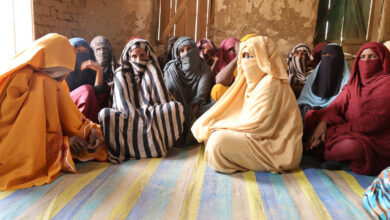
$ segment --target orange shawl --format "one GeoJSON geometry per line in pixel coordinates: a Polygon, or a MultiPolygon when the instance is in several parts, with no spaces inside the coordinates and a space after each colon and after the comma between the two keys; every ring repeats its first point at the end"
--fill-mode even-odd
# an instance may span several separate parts
{"type": "MultiPolygon", "coordinates": [[[[92,127],[100,128],[92,123],[81,114],[70,97],[68,88],[64,87],[64,83],[51,78],[41,70],[45,68],[58,67],[73,70],[75,63],[75,53],[73,48],[65,37],[57,34],[49,34],[36,41],[29,47],[14,57],[7,69],[0,72],[0,190],[16,189],[42,185],[53,181],[61,170],[72,172],[76,171],[66,136],[78,135],[86,140],[92,127]]],[[[83,160],[94,159],[106,161],[107,154],[103,145],[93,154],[84,153],[77,158],[83,160]]]]}

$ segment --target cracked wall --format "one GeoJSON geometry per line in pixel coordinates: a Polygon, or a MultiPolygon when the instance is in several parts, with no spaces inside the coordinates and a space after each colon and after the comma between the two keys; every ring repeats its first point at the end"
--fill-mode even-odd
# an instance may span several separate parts
{"type": "Polygon", "coordinates": [[[157,0],[144,0],[140,1],[128,0],[40,0],[34,0],[34,15],[35,37],[38,38],[48,33],[55,32],[67,36],[68,38],[77,37],[84,37],[89,43],[96,35],[102,35],[108,38],[112,45],[118,59],[128,39],[132,36],[140,36],[152,42],[155,42],[156,31],[155,22],[153,22],[155,12],[157,4],[157,0]]]}
{"type": "Polygon", "coordinates": [[[305,43],[310,47],[312,47],[313,38],[315,30],[317,16],[318,0],[275,0],[271,1],[265,0],[215,0],[215,7],[214,22],[210,28],[211,35],[215,42],[219,43],[224,39],[228,37],[235,37],[240,38],[249,33],[257,33],[261,35],[265,35],[270,37],[278,43],[280,52],[285,56],[289,53],[293,46],[301,42],[305,43]]]}

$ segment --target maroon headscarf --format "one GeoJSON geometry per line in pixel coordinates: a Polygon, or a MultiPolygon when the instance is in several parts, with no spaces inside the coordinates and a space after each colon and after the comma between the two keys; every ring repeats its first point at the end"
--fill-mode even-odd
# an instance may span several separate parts
{"type": "Polygon", "coordinates": [[[202,50],[202,46],[206,44],[208,44],[212,49],[211,54],[209,55],[213,56],[216,55],[216,54],[218,50],[214,43],[213,42],[213,41],[207,38],[204,38],[200,40],[197,44],[197,46],[199,50],[200,55],[202,59],[205,59],[205,55],[202,50]]]}
{"type": "Polygon", "coordinates": [[[221,42],[219,50],[219,64],[217,72],[221,71],[222,69],[236,57],[237,53],[237,51],[234,53],[229,53],[228,50],[235,47],[235,44],[240,41],[239,39],[235,38],[227,38],[221,42]]]}
{"type": "Polygon", "coordinates": [[[358,52],[352,68],[350,81],[346,84],[356,89],[357,94],[355,95],[360,95],[360,89],[363,87],[369,87],[376,86],[374,83],[386,77],[390,77],[390,52],[383,44],[375,42],[368,42],[361,47],[358,52]],[[373,60],[359,60],[362,51],[368,48],[372,49],[379,57],[379,59],[373,60]]]}
{"type": "Polygon", "coordinates": [[[308,66],[313,68],[314,69],[318,64],[321,60],[321,54],[323,49],[327,44],[326,42],[322,42],[318,44],[313,48],[312,52],[313,60],[310,62],[308,66]]]}

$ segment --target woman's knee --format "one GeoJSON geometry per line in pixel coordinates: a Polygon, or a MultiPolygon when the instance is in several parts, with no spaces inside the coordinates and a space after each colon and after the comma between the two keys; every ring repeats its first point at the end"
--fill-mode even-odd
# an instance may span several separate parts
{"type": "Polygon", "coordinates": [[[364,158],[364,156],[365,152],[363,147],[359,141],[352,139],[345,139],[336,143],[332,146],[331,150],[325,152],[324,159],[327,160],[336,160],[335,158],[345,161],[350,160],[355,160],[364,158]]]}

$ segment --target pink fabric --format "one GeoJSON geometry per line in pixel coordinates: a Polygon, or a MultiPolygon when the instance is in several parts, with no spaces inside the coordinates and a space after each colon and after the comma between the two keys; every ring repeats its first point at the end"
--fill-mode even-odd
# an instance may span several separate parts
{"type": "Polygon", "coordinates": [[[98,123],[98,113],[100,109],[99,106],[97,98],[95,94],[93,86],[89,85],[83,85],[73,90],[70,94],[71,97],[80,111],[80,112],[84,114],[84,116],[96,123],[98,123]]]}
{"type": "Polygon", "coordinates": [[[235,44],[240,40],[236,38],[227,38],[221,42],[219,50],[219,64],[217,72],[219,72],[229,63],[236,57],[236,52],[234,53],[229,53],[228,50],[235,47],[235,44]]]}
{"type": "Polygon", "coordinates": [[[385,168],[390,165],[390,53],[381,43],[366,43],[360,48],[353,66],[350,80],[336,99],[332,103],[329,107],[319,110],[309,111],[305,117],[305,132],[312,132],[320,121],[327,121],[328,127],[325,144],[324,159],[328,159],[340,161],[347,160],[352,171],[361,174],[376,174],[385,168]],[[372,48],[379,56],[381,68],[365,66],[365,70],[359,70],[359,56],[365,48],[372,48]],[[347,158],[341,152],[338,158],[336,154],[332,154],[333,148],[337,151],[345,140],[351,140],[355,141],[355,151],[349,152],[349,156],[354,158],[347,158]],[[367,74],[368,72],[372,75],[369,79],[369,83],[362,83],[360,74],[367,74]],[[352,159],[355,158],[361,158],[362,151],[365,157],[362,159],[352,159]],[[361,146],[360,151],[357,145],[361,146]],[[376,70],[375,75],[372,70],[376,70]],[[326,153],[330,153],[330,157],[326,153]]]}

